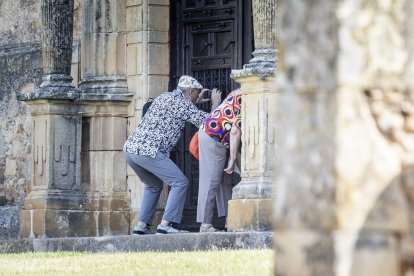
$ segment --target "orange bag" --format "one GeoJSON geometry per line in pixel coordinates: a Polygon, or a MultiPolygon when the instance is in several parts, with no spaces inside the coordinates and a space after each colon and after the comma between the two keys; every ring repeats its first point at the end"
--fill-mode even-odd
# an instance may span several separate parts
{"type": "Polygon", "coordinates": [[[198,137],[198,132],[196,132],[192,138],[189,145],[189,150],[192,155],[198,160],[199,160],[199,154],[198,137]]]}

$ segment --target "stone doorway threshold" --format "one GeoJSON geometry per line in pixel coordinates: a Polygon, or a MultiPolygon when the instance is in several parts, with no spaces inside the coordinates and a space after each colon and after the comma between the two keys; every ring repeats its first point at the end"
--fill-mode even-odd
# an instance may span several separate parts
{"type": "Polygon", "coordinates": [[[194,233],[163,235],[129,236],[84,237],[76,238],[62,238],[30,239],[0,240],[0,253],[46,252],[57,252],[61,251],[76,252],[134,252],[157,251],[165,252],[184,251],[198,251],[209,250],[232,249],[258,249],[271,248],[273,232],[224,232],[220,233],[194,233]]]}

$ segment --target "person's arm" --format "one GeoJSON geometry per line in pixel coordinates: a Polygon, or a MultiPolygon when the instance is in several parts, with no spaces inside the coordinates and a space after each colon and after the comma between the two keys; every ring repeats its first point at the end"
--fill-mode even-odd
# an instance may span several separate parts
{"type": "MultiPolygon", "coordinates": [[[[203,111],[198,109],[194,104],[184,101],[184,102],[186,106],[182,109],[186,110],[186,115],[184,119],[188,122],[189,122],[198,127],[200,127],[201,124],[206,118],[209,114],[203,111]]],[[[212,111],[220,104],[221,98],[221,93],[218,89],[213,89],[211,99],[212,107],[216,106],[215,107],[212,111]]],[[[197,103],[204,103],[201,101],[202,97],[202,96],[197,100],[197,103]]],[[[200,94],[205,92],[208,89],[204,89],[200,94]]],[[[209,101],[210,99],[206,100],[209,101]]]]}
{"type": "Polygon", "coordinates": [[[209,113],[203,111],[198,109],[195,105],[185,100],[184,105],[181,109],[184,113],[184,120],[192,124],[197,127],[201,127],[200,126],[209,114],[209,113]]]}
{"type": "Polygon", "coordinates": [[[219,90],[215,88],[212,90],[211,97],[211,112],[212,112],[220,105],[221,101],[221,96],[222,92],[219,90]]]}
{"type": "Polygon", "coordinates": [[[227,168],[224,169],[224,173],[225,172],[229,174],[233,173],[235,162],[236,162],[237,154],[241,139],[241,130],[233,124],[233,125],[230,131],[230,156],[228,162],[227,168]]]}

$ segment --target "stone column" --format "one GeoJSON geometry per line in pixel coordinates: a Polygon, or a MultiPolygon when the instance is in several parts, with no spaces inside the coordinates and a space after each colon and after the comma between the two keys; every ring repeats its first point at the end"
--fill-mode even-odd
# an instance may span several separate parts
{"type": "Polygon", "coordinates": [[[256,48],[253,54],[254,58],[240,70],[233,70],[231,77],[241,84],[242,94],[242,146],[242,180],[233,190],[233,195],[229,205],[227,224],[229,231],[266,231],[271,230],[272,224],[271,212],[272,208],[272,175],[275,156],[275,136],[274,119],[275,109],[273,108],[277,95],[272,89],[276,67],[276,16],[277,2],[270,0],[265,1],[253,0],[253,12],[254,34],[256,48]]]}
{"type": "Polygon", "coordinates": [[[93,212],[96,220],[97,236],[127,234],[129,233],[129,226],[130,196],[127,190],[127,175],[126,162],[122,151],[127,132],[127,124],[128,106],[132,100],[132,94],[128,94],[127,88],[126,65],[127,34],[126,29],[126,0],[110,0],[106,1],[94,0],[88,0],[83,3],[81,50],[82,54],[81,67],[81,82],[79,86],[83,92],[82,99],[83,126],[82,155],[82,175],[81,188],[90,203],[89,210],[93,212]]]}
{"type": "Polygon", "coordinates": [[[126,28],[126,0],[111,0],[107,1],[91,0],[87,0],[83,2],[82,38],[82,51],[81,82],[79,86],[85,93],[100,94],[126,94],[128,91],[127,87],[126,68],[126,41],[127,37],[126,28]]]}
{"type": "Polygon", "coordinates": [[[80,235],[89,233],[78,221],[84,221],[84,214],[77,212],[79,206],[84,204],[84,199],[80,191],[80,161],[81,117],[79,113],[79,106],[74,100],[79,99],[79,93],[71,83],[70,71],[71,65],[73,17],[73,0],[42,0],[42,23],[43,37],[42,41],[44,74],[43,81],[39,89],[31,93],[20,95],[20,100],[24,100],[31,107],[32,123],[32,177],[28,195],[21,215],[21,237],[53,237],[71,235],[80,235]]]}
{"type": "Polygon", "coordinates": [[[73,32],[73,15],[74,1],[66,0],[60,0],[56,1],[48,0],[42,0],[42,23],[43,37],[42,41],[43,67],[43,72],[44,76],[39,95],[44,97],[48,95],[56,98],[58,94],[60,98],[72,98],[76,95],[71,96],[71,92],[74,92],[74,87],[71,82],[72,78],[70,75],[71,67],[73,32]]]}

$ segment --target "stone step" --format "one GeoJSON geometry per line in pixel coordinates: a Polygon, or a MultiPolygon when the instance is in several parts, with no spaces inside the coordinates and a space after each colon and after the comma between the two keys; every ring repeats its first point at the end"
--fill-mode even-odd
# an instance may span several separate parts
{"type": "Polygon", "coordinates": [[[163,234],[139,236],[119,236],[97,237],[65,238],[27,239],[5,240],[0,241],[0,253],[46,252],[57,252],[61,251],[78,252],[133,252],[156,251],[166,252],[183,251],[196,251],[226,249],[263,249],[272,247],[272,232],[221,232],[219,233],[192,233],[161,235],[163,234]]]}

